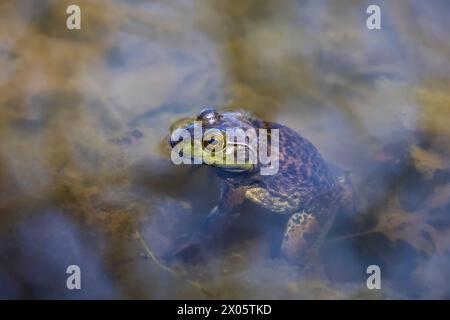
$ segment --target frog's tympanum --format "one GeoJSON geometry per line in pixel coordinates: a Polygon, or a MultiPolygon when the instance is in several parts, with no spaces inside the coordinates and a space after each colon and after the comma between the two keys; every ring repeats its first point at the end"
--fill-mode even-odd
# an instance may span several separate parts
{"type": "MultiPolygon", "coordinates": [[[[270,133],[278,128],[278,170],[273,174],[263,175],[260,170],[262,165],[258,158],[255,164],[217,163],[208,161],[208,165],[214,166],[221,181],[221,197],[219,202],[205,219],[199,229],[187,239],[172,249],[168,256],[173,257],[189,248],[221,235],[239,214],[239,206],[245,199],[276,213],[289,216],[279,253],[290,262],[303,265],[315,254],[331,226],[339,209],[352,206],[352,190],[350,182],[346,176],[326,163],[313,144],[292,129],[276,123],[267,122],[251,117],[247,113],[238,111],[220,112],[213,109],[205,109],[197,116],[196,121],[184,121],[184,125],[178,124],[173,129],[185,129],[193,133],[195,125],[201,124],[204,132],[212,128],[224,133],[240,129],[246,130],[254,128],[259,136],[262,128],[269,135],[267,139],[270,144],[270,133]]],[[[244,144],[233,141],[225,141],[220,141],[224,149],[224,154],[235,153],[238,147],[242,148],[244,144]]],[[[212,142],[203,140],[203,160],[210,156],[207,144],[212,142]]],[[[182,141],[170,141],[172,148],[182,141]]]]}

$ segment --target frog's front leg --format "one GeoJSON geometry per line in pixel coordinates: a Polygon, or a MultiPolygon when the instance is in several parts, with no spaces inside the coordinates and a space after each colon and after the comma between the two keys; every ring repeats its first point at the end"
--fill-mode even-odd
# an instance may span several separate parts
{"type": "Polygon", "coordinates": [[[213,208],[208,216],[204,220],[198,229],[186,239],[182,241],[172,249],[168,256],[168,260],[180,254],[186,250],[194,246],[199,245],[206,241],[211,240],[220,236],[230,227],[232,223],[239,215],[236,207],[244,201],[246,188],[242,187],[233,187],[225,184],[222,186],[221,197],[219,204],[213,208]]]}

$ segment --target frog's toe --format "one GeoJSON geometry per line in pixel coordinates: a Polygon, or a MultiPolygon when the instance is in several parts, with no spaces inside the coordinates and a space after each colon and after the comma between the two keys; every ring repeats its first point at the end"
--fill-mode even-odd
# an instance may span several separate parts
{"type": "Polygon", "coordinates": [[[281,247],[281,253],[289,262],[302,265],[309,260],[315,243],[319,237],[320,231],[319,225],[313,213],[301,212],[292,215],[287,224],[281,247]]]}

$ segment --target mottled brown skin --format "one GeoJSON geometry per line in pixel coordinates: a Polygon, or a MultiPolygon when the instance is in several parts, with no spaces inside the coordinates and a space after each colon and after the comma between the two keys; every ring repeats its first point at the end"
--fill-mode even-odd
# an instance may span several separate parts
{"type": "Polygon", "coordinates": [[[282,214],[290,215],[286,228],[280,250],[283,257],[293,263],[304,264],[316,253],[321,241],[327,233],[333,222],[335,216],[342,204],[351,204],[351,185],[344,175],[333,173],[318,151],[311,143],[296,132],[289,128],[279,124],[255,119],[242,112],[219,113],[212,109],[206,109],[196,119],[202,120],[204,129],[217,128],[223,130],[231,128],[247,129],[251,127],[258,128],[275,129],[279,129],[279,171],[273,175],[260,175],[260,163],[252,169],[244,172],[231,172],[222,168],[217,168],[217,174],[221,179],[221,199],[218,204],[206,218],[199,230],[191,236],[189,240],[175,247],[170,255],[174,256],[195,244],[218,236],[224,232],[238,215],[238,206],[246,199],[271,211],[282,214]]]}

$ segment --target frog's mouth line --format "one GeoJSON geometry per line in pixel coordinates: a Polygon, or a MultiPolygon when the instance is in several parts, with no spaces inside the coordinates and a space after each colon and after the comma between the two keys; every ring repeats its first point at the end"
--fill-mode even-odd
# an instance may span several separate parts
{"type": "MultiPolygon", "coordinates": [[[[213,162],[211,165],[225,170],[231,172],[239,173],[241,172],[252,171],[256,167],[257,157],[257,152],[254,146],[242,142],[238,142],[225,142],[226,147],[220,151],[224,152],[223,153],[222,161],[218,162],[213,162]],[[245,154],[244,161],[234,160],[238,158],[239,151],[245,154]],[[227,156],[232,156],[232,161],[228,163],[227,160],[227,156]]],[[[204,149],[203,152],[204,153],[203,157],[214,159],[215,155],[207,149],[204,149]]]]}

